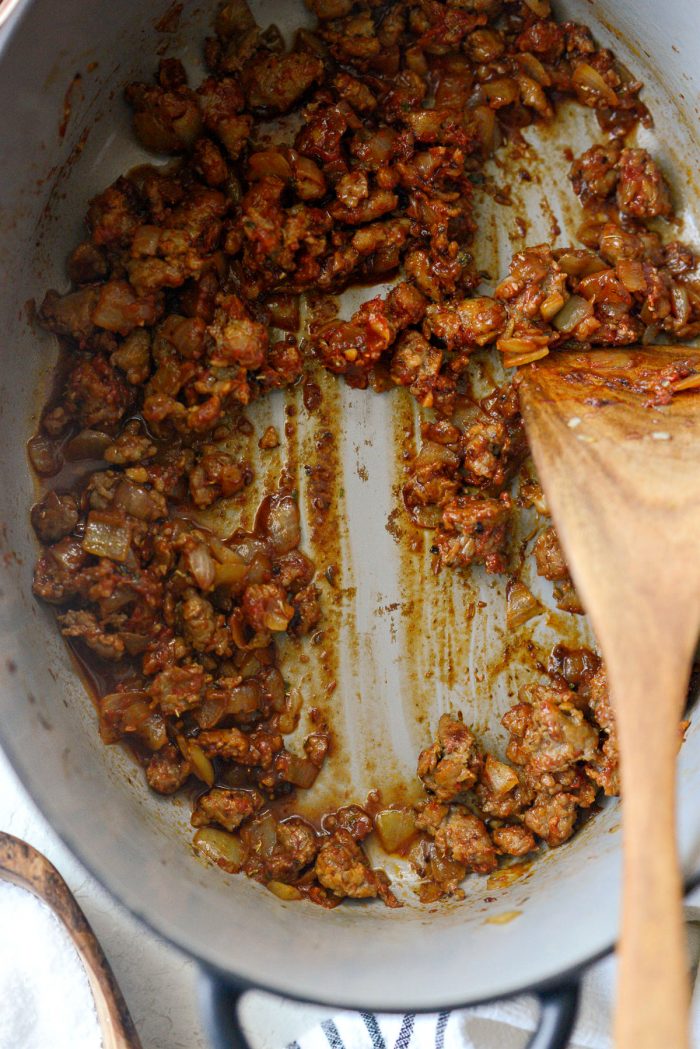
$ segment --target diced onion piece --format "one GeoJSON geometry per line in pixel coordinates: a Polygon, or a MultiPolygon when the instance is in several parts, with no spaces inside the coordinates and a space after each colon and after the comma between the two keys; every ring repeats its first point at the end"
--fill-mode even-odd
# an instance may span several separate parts
{"type": "Polygon", "coordinates": [[[576,338],[582,341],[588,340],[593,333],[599,328],[601,327],[601,322],[592,315],[579,324],[575,330],[576,338]]]}
{"type": "Polygon", "coordinates": [[[599,249],[603,229],[607,223],[607,216],[600,213],[596,213],[581,224],[576,231],[576,238],[589,249],[599,249]]]}
{"type": "Polygon", "coordinates": [[[433,529],[437,527],[441,520],[443,511],[441,507],[436,505],[419,506],[411,507],[410,513],[413,521],[418,527],[428,529],[433,529]]]}
{"type": "Polygon", "coordinates": [[[620,259],[616,265],[616,271],[619,278],[628,292],[646,292],[647,284],[644,274],[642,263],[638,260],[626,259],[620,259]]]}
{"type": "Polygon", "coordinates": [[[550,17],[551,11],[549,0],[525,0],[526,5],[540,18],[544,19],[550,17]]]}
{"type": "MultiPolygon", "coordinates": [[[[119,635],[124,643],[126,651],[130,655],[137,655],[142,653],[148,645],[150,640],[148,636],[134,632],[124,631],[120,631],[119,635]]],[[[124,592],[120,597],[124,605],[134,598],[132,593],[131,596],[128,592],[124,592]]]]}
{"type": "Polygon", "coordinates": [[[110,693],[104,696],[99,699],[99,706],[102,713],[110,713],[113,715],[117,712],[122,713],[129,705],[138,700],[147,698],[147,693],[141,689],[131,689],[118,692],[110,693]]]}
{"type": "Polygon", "coordinates": [[[215,774],[213,764],[200,747],[195,742],[189,741],[187,744],[187,751],[186,755],[191,762],[193,771],[196,776],[210,787],[214,786],[215,778],[215,774]]]}
{"type": "Polygon", "coordinates": [[[263,664],[254,651],[250,651],[241,659],[243,660],[237,668],[242,680],[246,680],[258,674],[263,669],[263,664]]]}
{"type": "Polygon", "coordinates": [[[503,337],[497,340],[497,347],[502,353],[519,354],[525,354],[543,348],[546,350],[548,346],[548,335],[532,335],[534,336],[514,337],[503,337]]]}
{"type": "Polygon", "coordinates": [[[219,8],[214,24],[215,30],[218,36],[225,40],[229,40],[234,37],[239,38],[244,33],[256,27],[256,23],[249,6],[247,0],[229,0],[219,8]]]}
{"type": "Polygon", "coordinates": [[[196,721],[200,728],[206,730],[215,728],[227,713],[226,702],[223,697],[207,697],[200,705],[195,714],[196,721]]]}
{"type": "Polygon", "coordinates": [[[156,500],[145,486],[139,485],[122,478],[116,490],[112,505],[117,509],[121,509],[130,515],[142,521],[154,521],[163,514],[156,500]]]}
{"type": "Polygon", "coordinates": [[[415,168],[419,175],[423,179],[428,179],[434,176],[436,171],[440,166],[440,158],[435,156],[430,152],[426,152],[417,154],[415,160],[415,168]]]}
{"type": "Polygon", "coordinates": [[[484,83],[480,86],[483,94],[492,108],[498,108],[512,104],[519,98],[519,87],[515,80],[508,78],[498,78],[484,83]]]}
{"type": "Polygon", "coordinates": [[[550,320],[560,312],[566,301],[564,295],[558,291],[553,291],[546,297],[540,306],[540,316],[546,321],[550,320]]]}
{"type": "Polygon", "coordinates": [[[152,752],[158,750],[168,741],[164,721],[160,714],[152,709],[146,693],[138,690],[128,690],[123,692],[112,693],[102,698],[99,703],[100,717],[100,734],[104,743],[115,743],[125,734],[136,734],[152,752]]]}
{"type": "Polygon", "coordinates": [[[444,445],[431,441],[425,441],[419,451],[413,462],[414,472],[419,472],[425,468],[430,468],[434,466],[453,469],[459,466],[460,459],[456,452],[444,445]]]}
{"type": "Polygon", "coordinates": [[[88,518],[82,545],[84,551],[95,556],[107,558],[122,563],[127,560],[130,548],[131,536],[131,528],[120,513],[115,513],[107,511],[91,511],[88,518]]]}
{"type": "Polygon", "coordinates": [[[84,429],[69,441],[67,443],[64,450],[67,459],[73,461],[94,459],[101,460],[105,450],[115,439],[100,431],[92,429],[84,429]]]}
{"type": "Polygon", "coordinates": [[[673,302],[673,312],[680,327],[687,324],[690,318],[691,311],[689,295],[685,287],[675,283],[671,287],[671,294],[673,302]]]}
{"type": "Polygon", "coordinates": [[[496,142],[495,140],[496,132],[496,117],[494,111],[487,106],[476,106],[472,113],[472,118],[478,131],[478,135],[486,155],[490,155],[494,150],[496,142]]]}
{"type": "MultiPolygon", "coordinates": [[[[108,596],[100,600],[100,607],[104,614],[112,614],[134,601],[134,591],[128,585],[115,588],[108,596]]],[[[128,632],[120,631],[120,635],[124,638],[129,636],[128,632]]],[[[141,637],[144,635],[136,635],[135,636],[141,637]]]]}
{"type": "Polygon", "coordinates": [[[270,498],[261,517],[259,523],[267,534],[274,551],[277,557],[287,553],[299,545],[301,538],[299,510],[296,500],[290,495],[284,494],[277,494],[270,498]]]}
{"type": "Polygon", "coordinates": [[[278,727],[281,734],[288,734],[294,731],[298,724],[300,716],[303,701],[301,691],[296,688],[292,688],[284,698],[284,708],[278,720],[278,727]]]}
{"type": "Polygon", "coordinates": [[[532,593],[526,585],[519,580],[513,580],[507,587],[507,626],[509,631],[515,630],[534,617],[545,611],[544,607],[532,593]]]}
{"type": "Polygon", "coordinates": [[[214,586],[216,575],[214,562],[207,548],[202,544],[198,544],[187,552],[187,558],[189,569],[199,589],[206,591],[210,589],[214,586]]]}
{"type": "Polygon", "coordinates": [[[128,708],[133,704],[147,699],[146,693],[140,690],[126,690],[121,692],[110,693],[100,698],[98,702],[100,719],[100,734],[103,742],[108,744],[117,742],[121,737],[124,727],[124,721],[128,708]]]}
{"type": "Polygon", "coordinates": [[[82,565],[84,558],[81,545],[77,540],[65,539],[49,548],[48,552],[54,561],[63,568],[69,572],[74,572],[82,565]]]}
{"type": "Polygon", "coordinates": [[[214,581],[216,586],[223,585],[237,585],[245,581],[248,570],[248,563],[238,552],[214,537],[211,537],[209,542],[210,550],[214,558],[214,581]]]}
{"type": "Polygon", "coordinates": [[[619,102],[618,96],[597,70],[587,63],[583,62],[577,66],[572,75],[572,84],[585,95],[589,94],[595,96],[610,106],[616,106],[619,102]]]}
{"type": "Polygon", "coordinates": [[[411,130],[418,141],[425,142],[431,142],[435,140],[439,133],[443,118],[439,109],[417,109],[412,111],[408,111],[405,119],[409,122],[411,130]]]}
{"type": "Polygon", "coordinates": [[[503,363],[506,368],[519,367],[547,356],[549,352],[548,339],[546,335],[540,336],[534,335],[521,337],[504,337],[497,340],[497,348],[504,354],[503,363]]]}
{"type": "Polygon", "coordinates": [[[525,52],[515,56],[516,60],[522,69],[534,80],[539,84],[545,86],[551,85],[552,79],[550,75],[536,56],[530,52],[525,52]]]}
{"type": "Polygon", "coordinates": [[[230,690],[226,699],[226,713],[233,714],[251,713],[261,708],[262,704],[262,691],[258,682],[254,680],[242,682],[242,683],[230,690]]]}
{"type": "Polygon", "coordinates": [[[247,714],[253,713],[261,709],[263,705],[262,689],[258,681],[252,680],[248,682],[242,682],[229,689],[214,693],[207,696],[197,711],[195,717],[200,728],[207,729],[215,727],[225,716],[247,714]]]}
{"type": "Polygon", "coordinates": [[[520,74],[517,79],[520,91],[521,100],[524,105],[533,109],[540,114],[549,116],[552,112],[542,87],[538,81],[529,76],[520,74]]]}
{"type": "Polygon", "coordinates": [[[415,813],[409,809],[397,808],[399,809],[387,809],[378,813],[374,821],[375,828],[381,844],[385,851],[389,853],[394,853],[406,847],[416,834],[415,813]]]}
{"type": "MultiPolygon", "coordinates": [[[[259,680],[262,688],[269,698],[272,708],[276,711],[282,713],[285,711],[287,702],[284,680],[279,670],[274,665],[266,668],[260,673],[259,680]]],[[[299,706],[301,706],[301,694],[296,690],[290,690],[297,693],[299,698],[299,706]]]]}
{"type": "Polygon", "coordinates": [[[138,298],[130,284],[124,280],[112,280],[101,286],[98,300],[92,315],[92,320],[95,325],[126,337],[134,328],[152,325],[156,318],[155,296],[138,298]]]}
{"type": "Polygon", "coordinates": [[[441,885],[433,881],[422,881],[415,890],[415,891],[421,903],[426,904],[431,904],[443,898],[445,891],[441,885]]]}
{"type": "Polygon", "coordinates": [[[193,844],[198,853],[231,873],[238,873],[245,862],[246,856],[246,851],[239,837],[224,831],[209,827],[204,827],[195,834],[193,844]]]}
{"type": "Polygon", "coordinates": [[[558,257],[558,264],[561,270],[568,275],[581,277],[607,268],[606,264],[598,255],[591,251],[573,249],[562,254],[558,257]]]}
{"type": "Polygon", "coordinates": [[[266,812],[249,824],[246,833],[255,854],[263,859],[269,857],[277,842],[277,823],[270,812],[266,812]]]}
{"type": "Polygon", "coordinates": [[[41,476],[47,477],[52,476],[60,471],[63,461],[62,457],[56,445],[46,436],[42,434],[37,434],[29,440],[27,447],[30,460],[35,471],[41,476]]]}
{"type": "Polygon", "coordinates": [[[327,57],[328,53],[327,47],[317,35],[305,28],[299,28],[296,33],[293,50],[296,52],[301,51],[306,51],[317,55],[322,58],[327,57]]]}
{"type": "Polygon", "coordinates": [[[646,328],[641,339],[641,344],[646,346],[654,344],[659,334],[659,329],[657,325],[649,324],[646,328]]]}
{"type": "MultiPolygon", "coordinates": [[[[251,534],[247,534],[243,537],[229,544],[222,544],[233,554],[241,560],[247,565],[250,565],[255,556],[260,553],[264,553],[268,551],[268,544],[267,540],[251,534]]],[[[212,546],[212,549],[217,557],[223,560],[228,558],[220,557],[218,550],[218,546],[212,546]]],[[[261,529],[264,527],[264,521],[257,521],[261,529]]]]}
{"type": "Polygon", "coordinates": [[[491,755],[487,755],[482,776],[488,787],[498,796],[504,795],[519,785],[519,779],[513,768],[495,759],[491,755]]]}
{"type": "Polygon", "coordinates": [[[553,319],[553,326],[558,331],[566,333],[573,331],[580,323],[588,317],[593,315],[594,309],[593,304],[582,296],[572,295],[553,319]]]}
{"type": "Polygon", "coordinates": [[[279,177],[284,181],[290,180],[292,173],[290,164],[283,155],[275,150],[264,150],[251,154],[248,165],[248,181],[253,181],[271,176],[279,177]]]}
{"type": "Polygon", "coordinates": [[[125,713],[123,728],[125,732],[133,732],[153,751],[157,751],[167,743],[167,736],[164,719],[157,711],[152,710],[149,703],[142,699],[129,706],[125,713]]]}
{"type": "Polygon", "coordinates": [[[700,388],[700,373],[696,373],[690,375],[683,379],[677,381],[672,384],[672,389],[674,393],[694,389],[700,388]]]}
{"type": "Polygon", "coordinates": [[[527,353],[517,354],[504,354],[503,359],[503,364],[506,369],[519,368],[543,358],[549,354],[549,348],[545,348],[538,350],[534,350],[527,353]]]}
{"type": "Polygon", "coordinates": [[[320,770],[317,765],[306,758],[299,757],[298,755],[290,754],[288,761],[287,769],[285,773],[285,779],[290,783],[302,789],[309,789],[313,784],[318,776],[320,770]]]}
{"type": "Polygon", "coordinates": [[[302,899],[302,894],[296,886],[291,885],[275,880],[266,883],[267,889],[280,899],[287,901],[296,901],[302,899]]]}
{"type": "Polygon", "coordinates": [[[431,878],[439,883],[461,882],[466,875],[466,867],[458,862],[450,860],[445,857],[436,854],[431,858],[429,866],[429,871],[431,878]]]}
{"type": "Polygon", "coordinates": [[[610,268],[586,276],[580,280],[578,288],[584,298],[594,301],[600,301],[605,302],[607,311],[618,309],[621,315],[627,314],[627,306],[620,300],[618,283],[614,269],[610,268]],[[612,288],[612,296],[610,293],[612,288]]]}
{"type": "Polygon", "coordinates": [[[245,581],[248,571],[248,567],[241,562],[232,561],[228,561],[224,563],[215,563],[214,568],[214,582],[215,586],[236,586],[245,581]]]}
{"type": "Polygon", "coordinates": [[[262,616],[264,629],[274,632],[284,632],[287,628],[294,614],[294,607],[281,600],[271,601],[264,609],[262,616]]]}

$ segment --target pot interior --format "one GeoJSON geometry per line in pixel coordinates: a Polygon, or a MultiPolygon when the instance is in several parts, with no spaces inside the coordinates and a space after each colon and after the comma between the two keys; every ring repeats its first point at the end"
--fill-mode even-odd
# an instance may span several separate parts
{"type": "MultiPolygon", "coordinates": [[[[14,102],[0,111],[4,175],[0,219],[2,350],[1,390],[3,560],[0,681],[1,729],[7,751],[39,805],[75,852],[117,896],[167,937],[223,970],[289,995],[366,1008],[433,1008],[501,995],[553,977],[610,946],[618,926],[619,806],[611,802],[566,845],[548,852],[516,877],[468,878],[465,901],[419,906],[406,885],[403,910],[348,904],[333,911],[280,901],[256,883],[205,866],[192,854],[188,804],[151,795],[139,770],[121,749],[100,744],[94,710],[48,612],[30,596],[35,547],[27,513],[35,492],[23,445],[36,424],[56,354],[55,340],[32,325],[30,303],[50,287],[66,290],[65,256],[80,235],[86,201],[131,166],[155,161],[134,142],[121,89],[129,79],[150,79],[159,53],[182,57],[195,84],[202,77],[200,50],[216,5],[186,2],[174,30],[158,29],[158,12],[132,0],[98,6],[65,0],[57,17],[52,0],[39,0],[24,7],[0,49],[0,94],[14,102]]],[[[505,583],[476,569],[468,581],[448,573],[431,577],[428,534],[414,531],[400,510],[401,452],[419,439],[418,419],[408,394],[359,392],[321,374],[322,406],[314,416],[304,410],[301,389],[266,398],[248,411],[257,435],[272,422],[285,437],[280,448],[259,462],[255,484],[260,495],[273,487],[284,463],[297,474],[302,511],[310,498],[304,465],[326,461],[336,473],[334,502],[325,528],[314,538],[306,527],[304,543],[321,572],[331,564],[337,566],[336,587],[324,587],[324,643],[287,651],[283,664],[306,701],[327,711],[335,736],[335,752],[299,810],[312,814],[380,789],[386,802],[417,798],[416,759],[444,710],[459,709],[488,747],[501,752],[506,742],[499,718],[514,701],[518,685],[534,675],[533,660],[560,639],[570,645],[592,642],[586,620],[554,611],[533,621],[514,641],[505,636],[505,583]]],[[[699,59],[693,0],[668,2],[661,25],[654,0],[611,3],[567,3],[556,8],[587,23],[647,85],[645,97],[656,118],[656,129],[639,129],[638,143],[659,156],[683,207],[679,238],[700,244],[694,216],[700,215],[694,173],[700,157],[693,107],[698,91],[691,78],[699,59]]],[[[564,148],[580,151],[599,138],[593,115],[574,108],[563,111],[550,129],[527,128],[528,149],[499,159],[498,180],[512,180],[511,208],[483,196],[475,245],[478,266],[496,282],[514,251],[559,235],[558,244],[574,242],[579,210],[568,182],[564,148]],[[515,223],[526,214],[526,233],[515,223]]],[[[681,832],[685,872],[700,871],[700,738],[693,722],[680,757],[681,832]]],[[[289,30],[311,20],[302,2],[252,2],[258,22],[289,30]]],[[[349,316],[359,299],[382,292],[375,287],[342,295],[341,316],[349,316]]],[[[551,585],[534,576],[526,580],[552,609],[551,585]]],[[[408,881],[399,863],[376,855],[399,885],[408,881]]],[[[210,516],[208,524],[226,536],[233,522],[210,516]]]]}

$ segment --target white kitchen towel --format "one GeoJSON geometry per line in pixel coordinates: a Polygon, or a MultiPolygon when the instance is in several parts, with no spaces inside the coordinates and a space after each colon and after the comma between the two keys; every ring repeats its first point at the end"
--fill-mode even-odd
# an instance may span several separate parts
{"type": "Polygon", "coordinates": [[[86,974],[68,933],[50,909],[27,891],[9,883],[0,882],[0,1049],[99,1049],[102,1043],[95,1009],[86,974]]]}

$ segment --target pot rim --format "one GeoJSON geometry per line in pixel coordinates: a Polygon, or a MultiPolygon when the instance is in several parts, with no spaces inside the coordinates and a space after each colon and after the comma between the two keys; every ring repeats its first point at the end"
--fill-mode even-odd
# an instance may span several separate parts
{"type": "MultiPolygon", "coordinates": [[[[146,929],[197,962],[200,966],[245,991],[259,990],[294,1001],[341,1010],[362,1011],[367,1005],[358,1001],[341,1003],[320,993],[311,997],[290,991],[273,982],[252,980],[207,958],[206,944],[198,944],[193,936],[185,931],[173,932],[164,915],[162,922],[145,913],[138,905],[138,893],[134,894],[134,902],[129,902],[130,887],[117,878],[119,884],[115,886],[107,863],[101,866],[98,858],[88,858],[88,848],[64,818],[59,806],[54,807],[50,794],[41,797],[41,791],[35,788],[30,774],[26,774],[23,759],[11,740],[9,731],[0,723],[0,746],[22,786],[52,830],[80,864],[108,894],[113,901],[146,929]]],[[[586,968],[613,952],[616,940],[612,937],[604,947],[579,959],[558,972],[534,982],[524,979],[494,995],[454,1001],[439,1000],[430,1005],[373,1007],[373,1011],[399,1013],[407,1010],[423,1014],[471,1007],[515,996],[540,993],[579,979],[586,968]]],[[[0,59],[11,43],[25,16],[35,0],[0,0],[0,59]]],[[[684,879],[684,894],[700,886],[700,869],[684,879]]]]}

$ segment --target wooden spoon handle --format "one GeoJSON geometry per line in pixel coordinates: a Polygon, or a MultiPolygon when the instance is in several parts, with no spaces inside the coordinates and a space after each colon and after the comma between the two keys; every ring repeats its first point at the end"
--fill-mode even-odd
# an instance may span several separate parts
{"type": "Polygon", "coordinates": [[[666,660],[639,655],[632,670],[627,659],[622,682],[614,660],[608,666],[612,689],[625,688],[627,702],[617,705],[621,743],[622,809],[624,852],[622,919],[614,1045],[618,1049],[688,1049],[689,980],[682,907],[682,885],[676,841],[675,784],[680,732],[673,709],[682,710],[685,671],[665,667],[666,660]],[[668,703],[673,690],[679,692],[675,703],[668,703]]]}
{"type": "Polygon", "coordinates": [[[110,966],[95,935],[72,893],[56,869],[44,856],[25,842],[0,831],[0,876],[31,891],[51,908],[67,929],[83,962],[88,976],[103,1037],[103,1049],[143,1049],[134,1024],[110,966]]]}
{"type": "MultiPolygon", "coordinates": [[[[619,953],[619,984],[615,1022],[615,1049],[686,1049],[689,1043],[688,1024],[689,998],[687,962],[681,898],[682,886],[676,855],[673,787],[655,782],[653,802],[646,810],[641,809],[640,799],[631,805],[625,799],[623,824],[627,840],[624,859],[624,890],[621,939],[619,953]]],[[[633,797],[628,789],[624,798],[633,797]]]]}

